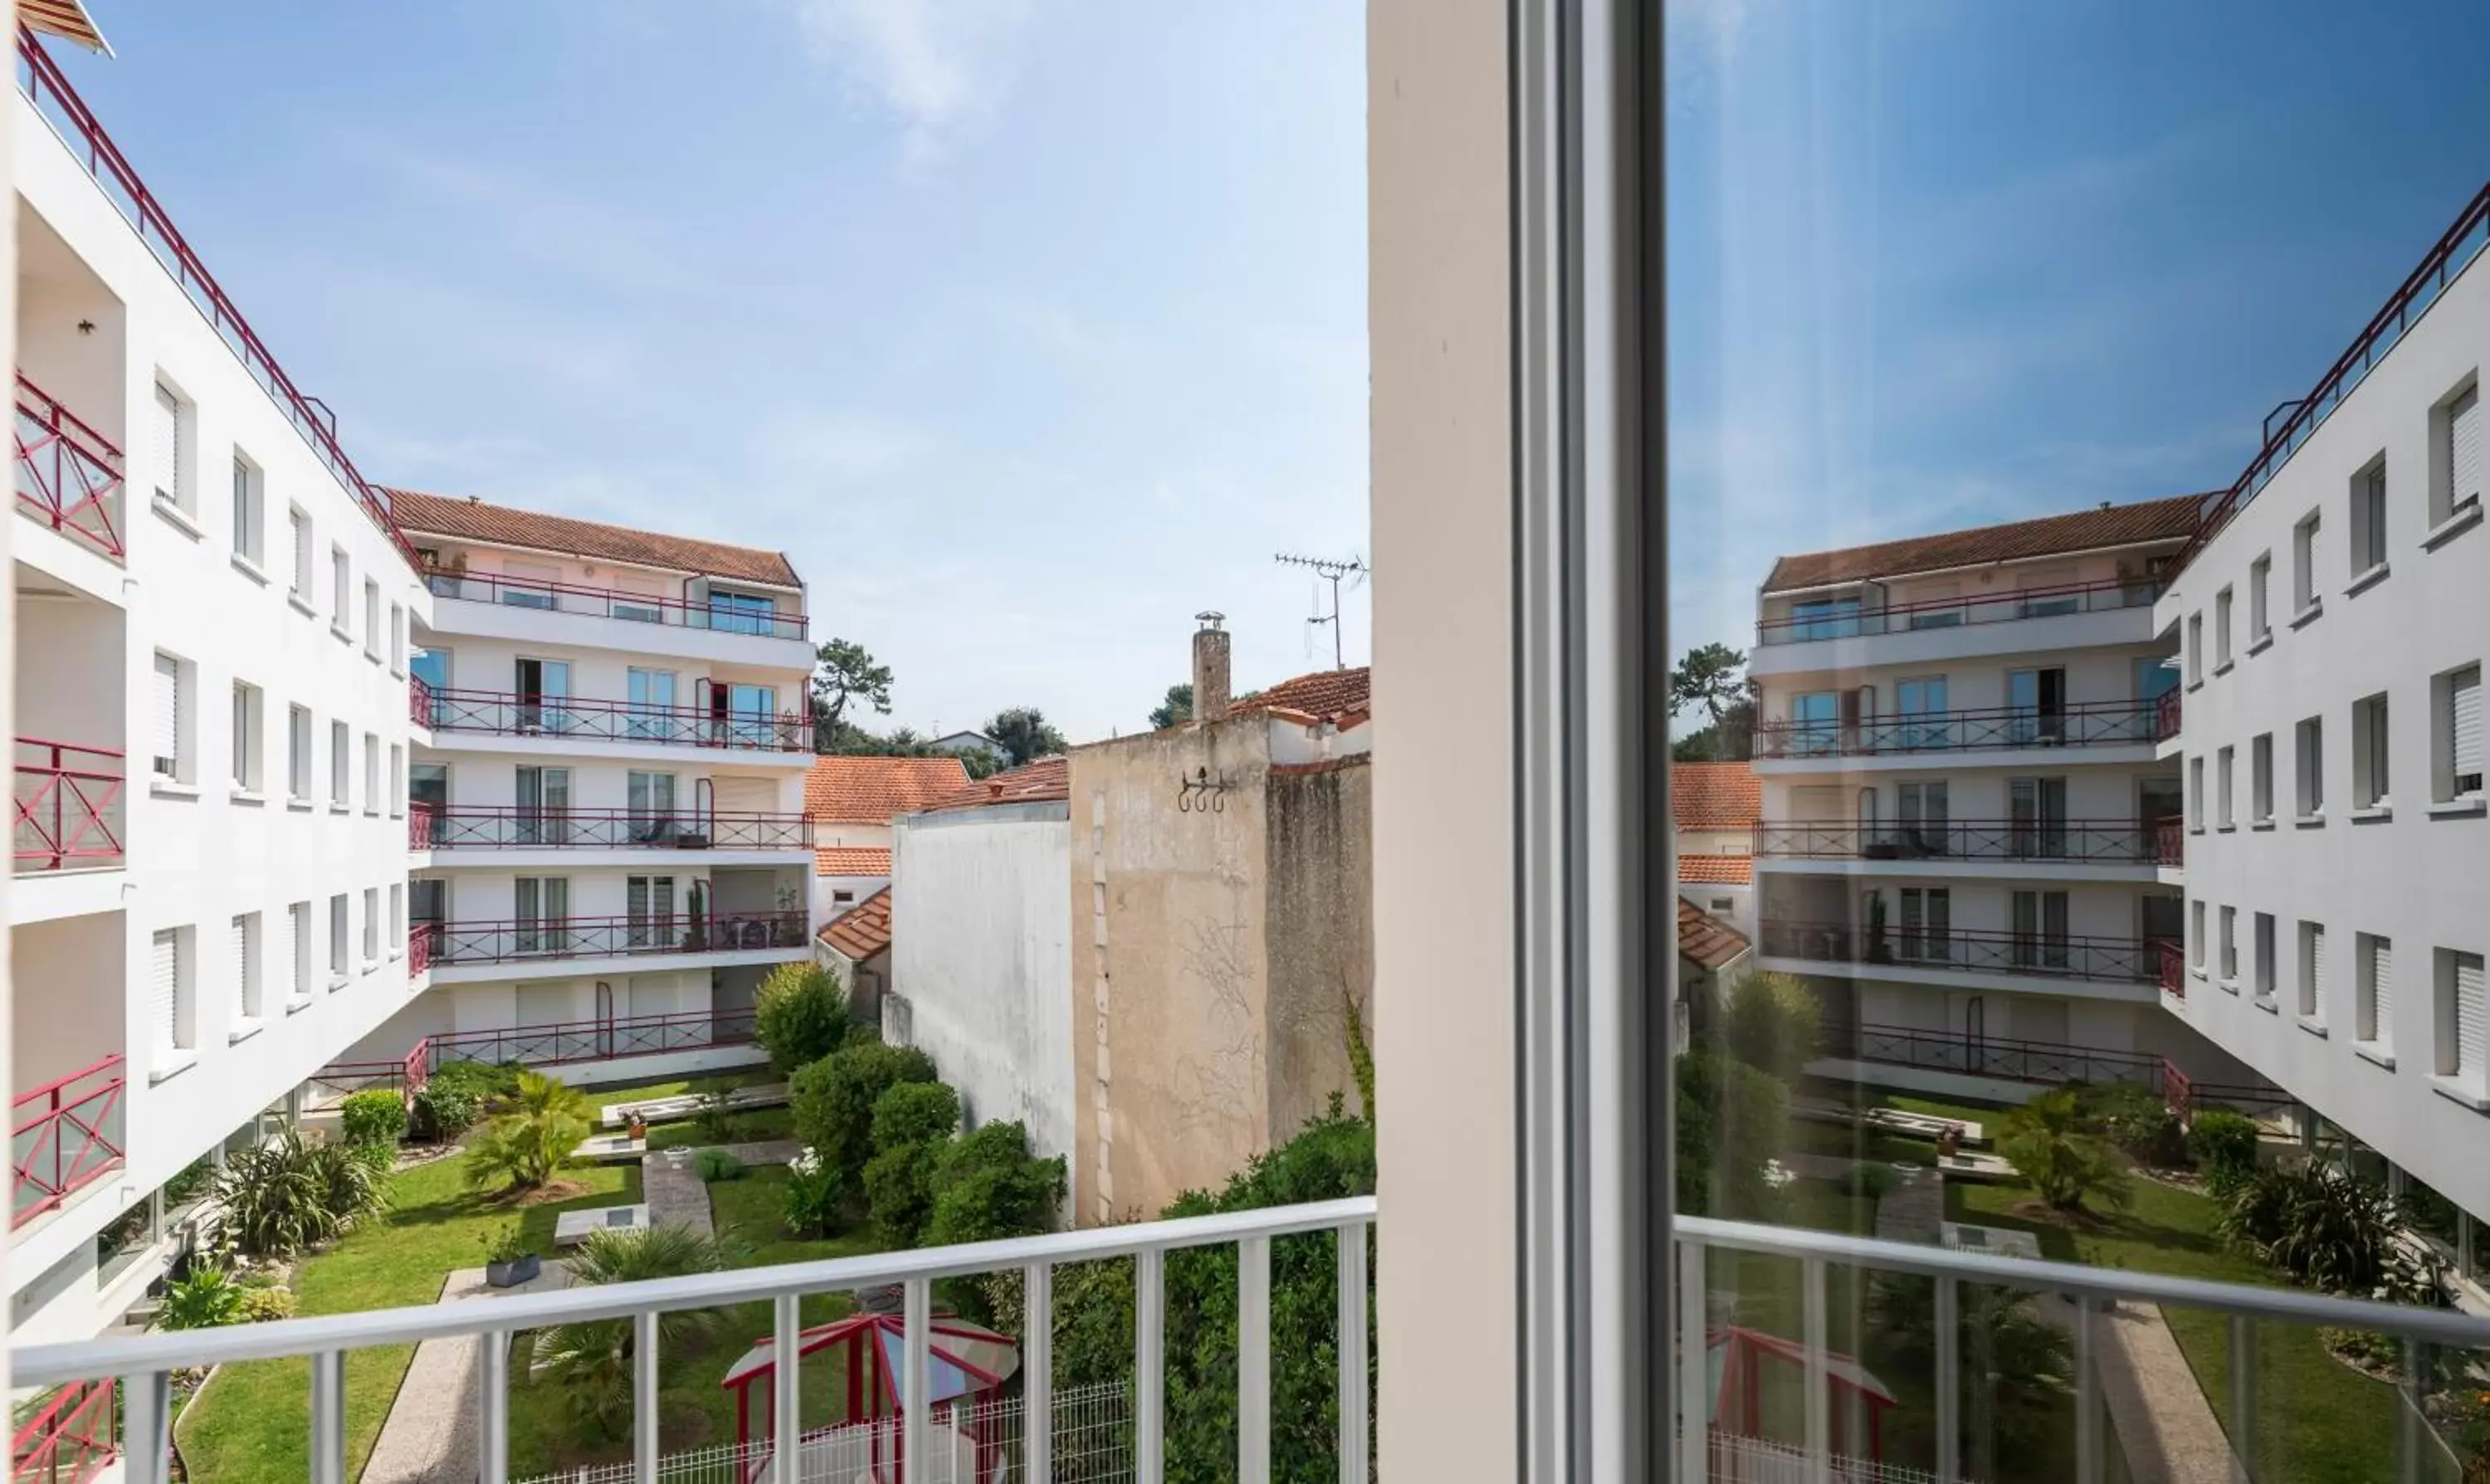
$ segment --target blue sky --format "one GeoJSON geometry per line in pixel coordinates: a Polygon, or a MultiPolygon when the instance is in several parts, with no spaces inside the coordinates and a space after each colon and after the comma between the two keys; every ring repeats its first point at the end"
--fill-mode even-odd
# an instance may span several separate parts
{"type": "MultiPolygon", "coordinates": [[[[1135,726],[1184,670],[1195,611],[1230,614],[1240,688],[1308,670],[1309,580],[1271,566],[1276,548],[1344,555],[1367,549],[1363,12],[1344,0],[1205,7],[1080,0],[437,0],[421,5],[95,5],[117,59],[54,52],[297,382],[336,408],[347,449],[373,480],[787,550],[811,582],[816,635],[858,639],[897,669],[896,722],[956,729],[1009,704],[1037,704],[1077,740],[1135,726]]],[[[1365,595],[1348,601],[1349,662],[1367,657],[1365,595]]]]}
{"type": "Polygon", "coordinates": [[[1775,555],[2227,485],[2253,455],[2266,411],[2307,391],[2490,175],[2490,102],[2478,60],[2490,51],[2490,8],[2476,5],[1938,0],[1792,4],[1780,0],[1672,1],[1669,193],[1673,624],[1678,647],[1714,638],[1749,646],[1755,590],[1775,555]]]}

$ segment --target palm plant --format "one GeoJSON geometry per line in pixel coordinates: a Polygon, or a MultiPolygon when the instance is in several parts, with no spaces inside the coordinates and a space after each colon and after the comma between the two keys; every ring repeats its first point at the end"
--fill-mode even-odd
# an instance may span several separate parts
{"type": "MultiPolygon", "coordinates": [[[[559,1390],[574,1427],[589,1439],[618,1439],[630,1419],[633,1398],[634,1326],[628,1320],[576,1322],[539,1332],[536,1340],[535,1364],[559,1390]]],[[[593,1233],[567,1262],[573,1286],[634,1282],[722,1270],[742,1260],[742,1249],[730,1236],[704,1236],[684,1226],[669,1224],[635,1232],[601,1230],[593,1233]]],[[[686,1355],[716,1335],[726,1316],[717,1310],[669,1310],[658,1314],[660,1354],[686,1355]]]]}
{"type": "Polygon", "coordinates": [[[497,1185],[515,1190],[540,1188],[570,1161],[572,1152],[592,1128],[589,1099],[582,1091],[532,1070],[520,1070],[516,1091],[498,1104],[496,1116],[469,1141],[464,1176],[470,1185],[481,1189],[497,1185]]]}
{"type": "Polygon", "coordinates": [[[2074,1092],[2062,1091],[2040,1095],[2006,1116],[1997,1148],[2051,1208],[2071,1212],[2082,1210],[2088,1198],[2097,1197],[2114,1208],[2125,1210],[2132,1202],[2131,1180],[2118,1153],[2095,1133],[2074,1092]]]}
{"type": "Polygon", "coordinates": [[[314,1143],[291,1128],[267,1144],[234,1152],[216,1179],[215,1191],[236,1246],[253,1256],[287,1257],[332,1238],[384,1203],[381,1177],[343,1147],[314,1143]]]}
{"type": "Polygon", "coordinates": [[[2298,1283],[2326,1292],[2438,1306],[2447,1302],[2434,1266],[2400,1237],[2404,1217],[2401,1202],[2381,1184],[2360,1179],[2315,1160],[2293,1167],[2265,1170],[2238,1185],[2217,1223],[2221,1235],[2258,1253],[2298,1283]]]}
{"type": "Polygon", "coordinates": [[[244,1320],[245,1292],[222,1268],[200,1265],[188,1275],[168,1285],[158,1317],[158,1324],[167,1331],[222,1326],[244,1320]]]}
{"type": "MultiPolygon", "coordinates": [[[[2029,1292],[1967,1283],[1958,1291],[1957,1338],[1961,1457],[1979,1466],[1976,1477],[2001,1477],[1998,1465],[2032,1459],[2054,1440],[2073,1386],[2074,1367],[2070,1334],[2034,1312],[2029,1292]]],[[[1925,1278],[1893,1274],[1876,1280],[1870,1292],[1871,1343],[1879,1363],[1909,1374],[1934,1374],[1936,1336],[1933,1282],[1925,1278]]]]}

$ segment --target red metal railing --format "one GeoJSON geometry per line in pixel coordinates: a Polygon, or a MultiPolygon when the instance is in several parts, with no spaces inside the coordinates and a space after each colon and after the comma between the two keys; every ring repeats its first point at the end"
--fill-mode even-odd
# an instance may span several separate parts
{"type": "Polygon", "coordinates": [[[2132,819],[1942,820],[1871,824],[1759,821],[1752,829],[1751,851],[1757,858],[1819,858],[2009,860],[2091,864],[2141,864],[2154,858],[2150,827],[2132,819]]]}
{"type": "Polygon", "coordinates": [[[1981,596],[1915,601],[1849,611],[1793,614],[1757,621],[1758,643],[1766,645],[1867,636],[2151,606],[2162,589],[2153,579],[2111,579],[2063,584],[1981,596]]]}
{"type": "Polygon", "coordinates": [[[2012,748],[2140,744],[2153,739],[2153,703],[2139,699],[2077,704],[2047,712],[2034,706],[1989,708],[1944,712],[1891,713],[1855,721],[1778,719],[1759,722],[1753,732],[1758,756],[1768,758],[1860,756],[2012,748]]]}
{"type": "Polygon", "coordinates": [[[2169,740],[2179,735],[2182,721],[2182,692],[2175,689],[2163,692],[2156,701],[2155,737],[2157,742],[2169,740]]]}
{"type": "Polygon", "coordinates": [[[120,1165],[124,1156],[126,1064],[123,1057],[115,1054],[93,1065],[27,1092],[13,1102],[13,1227],[61,1206],[68,1196],[120,1165]]]}
{"type": "Polygon", "coordinates": [[[418,923],[410,931],[408,941],[408,973],[411,976],[426,973],[431,966],[435,924],[418,923]]]}
{"type": "Polygon", "coordinates": [[[2254,458],[2228,489],[2209,499],[2201,511],[2195,532],[2180,553],[2173,569],[2184,567],[2238,510],[2249,503],[2323,421],[2398,341],[2406,331],[2490,239],[2490,185],[2484,186],[2305,396],[2296,401],[2278,428],[2272,429],[2254,458]]]}
{"type": "Polygon", "coordinates": [[[1883,965],[1939,972],[2008,974],[2111,982],[2152,983],[2154,940],[1906,926],[1897,931],[1835,922],[1766,921],[1759,929],[1763,955],[1817,962],[1883,965]]]}
{"type": "Polygon", "coordinates": [[[556,808],[463,806],[425,807],[424,833],[413,837],[418,849],[511,848],[624,848],[762,850],[813,848],[811,817],[799,813],[556,808]]]}
{"type": "Polygon", "coordinates": [[[2157,864],[2177,867],[2184,864],[2184,848],[2185,827],[2184,819],[2178,816],[2169,816],[2155,822],[2157,864]]]}
{"type": "Polygon", "coordinates": [[[567,696],[428,688],[416,694],[417,723],[438,730],[790,752],[810,750],[813,730],[809,718],[789,711],[773,714],[699,707],[663,706],[585,699],[567,696]]]}
{"type": "Polygon", "coordinates": [[[1825,1055],[1878,1063],[2044,1083],[2127,1081],[2158,1088],[2162,1060],[2152,1055],[2058,1043],[1864,1023],[1852,1028],[1829,1028],[1825,1055]]]}
{"type": "Polygon", "coordinates": [[[300,391],[266,347],[31,31],[18,28],[19,85],[33,106],[55,129],[71,152],[215,331],[326,465],[414,567],[417,558],[396,526],[380,492],[362,477],[336,440],[333,416],[322,403],[300,391]]]}
{"type": "Polygon", "coordinates": [[[411,851],[423,851],[431,849],[434,843],[434,823],[437,813],[436,806],[425,802],[410,801],[407,808],[408,828],[408,846],[411,851]]]}
{"type": "Polygon", "coordinates": [[[20,873],[121,865],[127,860],[122,827],[126,758],[120,751],[21,736],[15,739],[14,868],[20,873]]]}
{"type": "Polygon", "coordinates": [[[751,1043],[755,1013],[748,1008],[602,1019],[439,1033],[418,1041],[403,1058],[391,1061],[332,1062],[310,1079],[332,1093],[392,1086],[420,1090],[433,1070],[457,1060],[538,1067],[751,1043]]]}
{"type": "Polygon", "coordinates": [[[699,600],[635,594],[614,589],[433,568],[424,573],[428,587],[435,597],[665,626],[803,640],[810,626],[806,615],[777,609],[778,598],[767,594],[774,607],[766,612],[710,599],[699,600]]]}
{"type": "Polygon", "coordinates": [[[16,378],[15,427],[16,482],[19,512],[65,535],[75,536],[117,562],[126,556],[120,528],[125,478],[123,453],[116,446],[20,373],[16,378]]]}
{"type": "Polygon", "coordinates": [[[429,924],[433,935],[428,962],[435,966],[572,958],[689,953],[717,953],[805,946],[806,913],[798,910],[765,913],[552,918],[429,924]]]}
{"type": "Polygon", "coordinates": [[[75,1382],[62,1387],[13,1434],[11,1484],[82,1484],[98,1476],[118,1455],[117,1382],[110,1379],[75,1382]]]}
{"type": "Polygon", "coordinates": [[[2161,993],[2185,999],[2186,977],[2182,945],[2168,940],[2158,940],[2157,946],[2157,980],[2161,993]]]}
{"type": "Polygon", "coordinates": [[[428,727],[432,725],[434,710],[431,687],[420,677],[410,677],[409,694],[410,719],[416,725],[428,727]]]}
{"type": "Polygon", "coordinates": [[[2162,1089],[2166,1108],[2184,1123],[2190,1119],[2193,1099],[2191,1082],[2176,1065],[2164,1059],[2162,1070],[2162,1089]]]}

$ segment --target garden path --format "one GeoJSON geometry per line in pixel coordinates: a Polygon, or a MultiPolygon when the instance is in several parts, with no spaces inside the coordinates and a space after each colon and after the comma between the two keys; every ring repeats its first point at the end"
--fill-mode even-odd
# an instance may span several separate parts
{"type": "MultiPolygon", "coordinates": [[[[650,1210],[650,1225],[680,1224],[707,1237],[713,1232],[708,1188],[693,1169],[695,1149],[686,1148],[653,1152],[642,1160],[642,1192],[650,1210]]],[[[792,1139],[718,1146],[745,1166],[789,1164],[803,1148],[792,1139]]]]}
{"type": "Polygon", "coordinates": [[[2114,1429],[2122,1444],[2132,1484],[2228,1484],[2235,1476],[2230,1444],[2184,1353],[2157,1306],[2124,1301],[2105,1310],[2099,1335],[2108,1342],[2099,1348],[2101,1387],[2114,1429]]]}
{"type": "MultiPolygon", "coordinates": [[[[362,1476],[363,1484],[471,1484],[477,1476],[477,1337],[465,1336],[426,1340],[418,1345],[362,1476]]],[[[501,1291],[487,1287],[483,1267],[458,1269],[447,1275],[440,1301],[448,1303],[559,1289],[567,1285],[566,1268],[557,1261],[545,1263],[537,1279],[501,1291]]]]}

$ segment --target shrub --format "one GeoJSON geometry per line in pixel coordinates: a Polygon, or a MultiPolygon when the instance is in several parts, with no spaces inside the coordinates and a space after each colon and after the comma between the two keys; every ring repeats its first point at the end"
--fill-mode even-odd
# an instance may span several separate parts
{"type": "Polygon", "coordinates": [[[517,1094],[522,1067],[514,1063],[493,1063],[463,1060],[447,1062],[427,1075],[426,1086],[445,1087],[470,1093],[488,1108],[497,1101],[517,1094]]]}
{"type": "Polygon", "coordinates": [[[1053,1230],[1066,1186],[1065,1161],[1060,1157],[1040,1159],[1030,1156],[1026,1130],[1018,1120],[995,1120],[942,1145],[935,1160],[929,1181],[930,1205],[922,1235],[925,1245],[946,1245],[1038,1234],[1053,1230]]]}
{"type": "Polygon", "coordinates": [[[534,1254],[520,1223],[513,1221],[505,1223],[481,1235],[479,1239],[489,1263],[514,1263],[534,1254]]]}
{"type": "Polygon", "coordinates": [[[404,1097],[394,1090],[371,1089],[349,1094],[341,1104],[342,1130],[346,1143],[356,1146],[377,1144],[394,1147],[405,1135],[409,1121],[404,1097]]]}
{"type": "MultiPolygon", "coordinates": [[[[2063,1446],[2063,1418],[2070,1402],[2075,1372],[2070,1334],[2034,1312],[2031,1294],[1966,1282],[1958,1291],[1956,1350],[1961,1395],[1956,1411],[1961,1426],[1960,1456],[1970,1468],[1964,1477],[2001,1477],[1994,1461],[2037,1459],[2051,1445],[2063,1446]]],[[[1888,1274],[1872,1279],[1868,1305],[1873,1324],[1866,1335],[1875,1363],[1889,1374],[1935,1375],[1936,1331],[1933,1282],[1924,1277],[1888,1274]]]]}
{"type": "Polygon", "coordinates": [[[1822,1042],[1822,1009],[1816,995],[1798,976],[1775,972],[1748,974],[1731,991],[1724,1014],[1723,1039],[1730,1054],[1746,1064],[1794,1084],[1803,1073],[1804,1064],[1818,1056],[1822,1042]]]}
{"type": "Polygon", "coordinates": [[[843,1203],[861,1199],[864,1168],[872,1156],[872,1116],[883,1093],[902,1083],[931,1083],[938,1079],[933,1062],[921,1051],[866,1041],[850,1045],[798,1070],[791,1080],[792,1117],[796,1138],[818,1153],[837,1181],[843,1203]]]}
{"type": "Polygon", "coordinates": [[[807,1148],[790,1163],[786,1193],[787,1206],[786,1224],[789,1235],[801,1238],[826,1237],[829,1221],[835,1212],[839,1191],[836,1180],[817,1154],[807,1148]]]}
{"type": "Polygon", "coordinates": [[[1894,1177],[1892,1169],[1887,1165],[1870,1162],[1859,1162],[1849,1167],[1836,1183],[1838,1189],[1849,1196],[1881,1200],[1889,1193],[1894,1177]]]}
{"type": "Polygon", "coordinates": [[[961,1111],[957,1092],[942,1083],[894,1084],[876,1101],[872,1133],[874,1152],[863,1173],[863,1184],[870,1218],[878,1236],[894,1246],[914,1245],[931,1203],[931,1179],[935,1162],[959,1121],[961,1111]]]}
{"type": "Polygon", "coordinates": [[[2210,1109],[2197,1114],[2187,1137],[2188,1153],[2216,1195],[2225,1194],[2257,1170],[2258,1134],[2254,1122],[2244,1115],[2224,1109],[2210,1109]]]}
{"type": "Polygon", "coordinates": [[[1996,1147],[2046,1204],[2059,1210],[2081,1211],[2088,1199],[2097,1198],[2113,1208],[2124,1209],[2132,1202],[2131,1180],[2117,1153],[2103,1141],[2089,1132],[2073,1091],[2062,1091],[2041,1094],[2007,1114],[1996,1147]]]}
{"type": "Polygon", "coordinates": [[[459,1137],[475,1124],[482,1114],[482,1099],[473,1091],[456,1086],[445,1087],[428,1084],[410,1098],[409,1129],[414,1138],[431,1142],[446,1142],[459,1137]]]}
{"type": "Polygon", "coordinates": [[[692,1159],[692,1171],[705,1182],[714,1182],[738,1178],[743,1172],[742,1162],[725,1149],[707,1148],[697,1150],[692,1159]]]}
{"type": "Polygon", "coordinates": [[[297,1298],[290,1289],[280,1286],[242,1287],[238,1318],[241,1323],[259,1323],[293,1318],[297,1311],[297,1298]]]}
{"type": "Polygon", "coordinates": [[[212,1158],[203,1156],[185,1167],[167,1181],[164,1188],[164,1200],[168,1209],[184,1206],[212,1187],[217,1173],[217,1167],[212,1158]]]}
{"type": "Polygon", "coordinates": [[[1675,1081],[1677,1209],[1686,1213],[1749,1218],[1765,1214],[1774,1202],[1764,1176],[1764,1164],[1787,1149],[1788,1086],[1744,1062],[1702,1050],[1690,1050],[1677,1057],[1675,1081]]]}
{"type": "Polygon", "coordinates": [[[479,1189],[498,1184],[516,1190],[544,1186],[566,1163],[593,1127],[585,1092],[536,1072],[522,1069],[515,1091],[490,1122],[469,1143],[465,1175],[468,1184],[479,1189]]]}
{"type": "Polygon", "coordinates": [[[2418,1257],[2400,1239],[2401,1205],[2383,1185],[2360,1179],[2313,1160],[2293,1166],[2259,1170],[2235,1179],[2217,1225],[2224,1237],[2258,1254],[2297,1284],[2335,1294],[2441,1307],[2446,1301],[2434,1260],[2418,1257]]]}
{"type": "MultiPolygon", "coordinates": [[[[544,1381],[557,1387],[578,1441],[619,1439],[632,1412],[634,1324],[629,1319],[566,1324],[537,1333],[534,1342],[535,1360],[544,1381]]],[[[742,1259],[731,1237],[701,1236],[682,1226],[668,1224],[635,1232],[594,1231],[566,1260],[572,1286],[634,1282],[724,1270],[742,1259]]],[[[716,1309],[677,1309],[658,1312],[658,1354],[677,1357],[701,1351],[719,1332],[731,1311],[716,1309]]]]}
{"type": "Polygon", "coordinates": [[[169,1331],[221,1326],[243,1322],[246,1293],[222,1268],[202,1265],[194,1267],[188,1275],[168,1285],[158,1315],[158,1325],[169,1331]]]}
{"type": "Polygon", "coordinates": [[[2079,1110],[2090,1128],[2139,1162],[2167,1169],[2186,1161],[2186,1130],[2158,1093],[2146,1085],[2119,1082],[2073,1086],[2079,1110]]]}
{"type": "Polygon", "coordinates": [[[233,1152],[213,1188],[226,1214],[227,1228],[241,1251],[257,1257],[288,1257],[332,1238],[384,1203],[379,1175],[341,1146],[312,1143],[291,1128],[268,1144],[233,1152]]]}
{"type": "Polygon", "coordinates": [[[840,1049],[850,1029],[851,1013],[845,990],[835,975],[817,964],[799,961],[779,965],[765,977],[755,995],[754,1038],[769,1054],[771,1067],[785,1076],[840,1049]]]}

